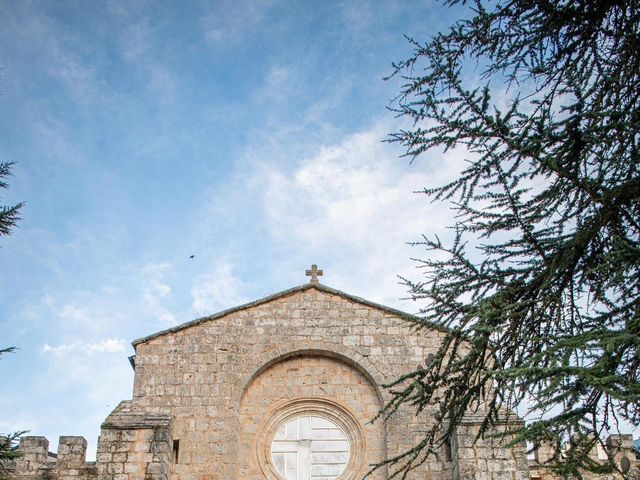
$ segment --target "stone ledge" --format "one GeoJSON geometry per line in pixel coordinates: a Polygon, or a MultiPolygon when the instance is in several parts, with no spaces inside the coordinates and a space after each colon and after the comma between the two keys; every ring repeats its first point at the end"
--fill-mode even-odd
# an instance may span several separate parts
{"type": "Polygon", "coordinates": [[[171,416],[168,414],[146,412],[142,410],[136,410],[132,405],[132,401],[127,400],[121,402],[106,419],[100,427],[104,429],[128,429],[148,429],[169,428],[171,424],[171,416]]]}

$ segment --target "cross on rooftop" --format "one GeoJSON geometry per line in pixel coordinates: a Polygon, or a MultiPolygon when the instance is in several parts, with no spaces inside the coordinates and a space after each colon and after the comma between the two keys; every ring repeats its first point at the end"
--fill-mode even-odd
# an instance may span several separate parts
{"type": "Polygon", "coordinates": [[[306,276],[310,276],[311,278],[310,283],[314,284],[319,283],[318,278],[316,277],[324,275],[323,274],[323,270],[318,269],[316,264],[313,264],[310,270],[306,270],[306,276]]]}

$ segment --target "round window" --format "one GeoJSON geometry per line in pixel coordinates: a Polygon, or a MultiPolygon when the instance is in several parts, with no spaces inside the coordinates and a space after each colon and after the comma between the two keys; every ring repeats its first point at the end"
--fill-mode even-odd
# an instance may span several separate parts
{"type": "Polygon", "coordinates": [[[347,437],[343,431],[337,424],[326,418],[312,415],[302,415],[289,420],[276,432],[271,445],[271,451],[272,461],[276,469],[285,480],[307,480],[318,478],[325,480],[336,480],[343,472],[350,458],[350,445],[347,437]]]}
{"type": "Polygon", "coordinates": [[[265,418],[258,430],[256,437],[257,462],[265,478],[269,480],[356,480],[363,477],[366,472],[366,442],[360,424],[348,410],[339,404],[328,399],[316,398],[301,398],[283,402],[273,406],[271,411],[265,418]]]}

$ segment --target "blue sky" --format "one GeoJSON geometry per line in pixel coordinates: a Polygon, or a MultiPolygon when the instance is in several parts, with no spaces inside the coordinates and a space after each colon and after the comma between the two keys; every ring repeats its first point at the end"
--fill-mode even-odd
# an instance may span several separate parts
{"type": "Polygon", "coordinates": [[[100,423],[120,400],[130,398],[133,374],[127,359],[135,338],[306,282],[304,271],[313,262],[325,270],[324,284],[415,313],[419,306],[401,299],[405,293],[396,275],[418,276],[411,258],[423,253],[405,244],[425,233],[441,233],[450,219],[447,211],[413,192],[451,177],[461,160],[455,154],[426,156],[413,164],[399,157],[401,148],[381,141],[404,124],[384,107],[398,91],[399,79],[383,82],[393,63],[410,55],[404,34],[424,39],[449,23],[451,12],[429,1],[367,2],[214,1],[210,2],[80,1],[0,1],[0,133],[0,161],[16,161],[10,189],[0,193],[5,205],[25,201],[22,221],[11,237],[0,239],[0,347],[18,346],[18,352],[0,358],[0,432],[27,429],[31,434],[48,436],[54,450],[59,435],[85,435],[93,456],[100,423]]]}

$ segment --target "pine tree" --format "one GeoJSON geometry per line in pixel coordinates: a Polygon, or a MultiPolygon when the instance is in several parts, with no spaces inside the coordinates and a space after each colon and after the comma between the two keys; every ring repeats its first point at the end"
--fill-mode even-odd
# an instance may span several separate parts
{"type": "MultiPolygon", "coordinates": [[[[457,21],[450,29],[423,43],[408,38],[414,50],[411,58],[394,65],[393,75],[405,79],[400,93],[389,108],[413,122],[413,128],[392,133],[388,141],[400,143],[412,161],[426,152],[434,154],[456,148],[465,152],[467,164],[456,180],[423,191],[433,201],[448,203],[456,214],[450,242],[427,236],[417,244],[430,252],[419,263],[425,274],[419,281],[405,279],[412,296],[423,303],[424,328],[434,323],[448,328],[450,333],[430,364],[387,385],[394,399],[383,410],[387,416],[405,403],[426,415],[429,405],[438,405],[433,428],[417,447],[389,460],[399,477],[424,460],[450,438],[463,417],[481,403],[484,414],[481,435],[488,434],[506,412],[527,407],[526,426],[512,431],[515,442],[566,444],[569,439],[581,439],[553,459],[557,473],[577,476],[582,469],[603,469],[587,457],[588,451],[623,420],[635,425],[640,423],[640,13],[638,0],[500,0],[485,4],[479,0],[471,5],[468,17],[457,21]]],[[[465,6],[465,1],[449,0],[447,6],[465,6]]]]}
{"type": "Polygon", "coordinates": [[[15,432],[8,435],[0,435],[0,480],[7,480],[9,478],[7,471],[7,463],[22,456],[22,453],[18,451],[18,446],[19,438],[26,432],[22,431],[20,432],[15,432]]]}
{"type": "MultiPolygon", "coordinates": [[[[0,480],[6,479],[6,463],[22,455],[17,450],[17,441],[26,432],[20,431],[7,434],[0,434],[0,480]]],[[[5,236],[10,234],[12,229],[20,219],[19,212],[23,205],[23,202],[12,206],[0,205],[0,236],[5,236]]],[[[13,166],[13,162],[0,162],[0,188],[8,188],[8,184],[4,179],[11,175],[11,170],[13,166]]],[[[0,348],[0,355],[7,353],[15,352],[15,347],[8,347],[6,348],[0,348]]]]}
{"type": "MultiPolygon", "coordinates": [[[[24,204],[20,203],[12,206],[0,205],[0,236],[6,236],[10,234],[13,227],[15,227],[17,223],[20,219],[19,212],[23,205],[24,204]]],[[[0,188],[8,189],[8,183],[4,179],[11,175],[11,171],[13,166],[13,162],[0,162],[0,188]]]]}
{"type": "MultiPolygon", "coordinates": [[[[24,431],[10,433],[5,435],[0,433],[0,480],[5,480],[8,478],[7,469],[7,463],[10,461],[20,457],[23,454],[17,450],[19,438],[27,432],[24,431]]],[[[7,348],[0,349],[0,356],[5,353],[10,353],[15,351],[15,347],[9,347],[7,348]]]]}

